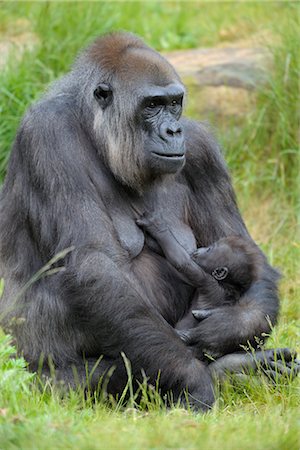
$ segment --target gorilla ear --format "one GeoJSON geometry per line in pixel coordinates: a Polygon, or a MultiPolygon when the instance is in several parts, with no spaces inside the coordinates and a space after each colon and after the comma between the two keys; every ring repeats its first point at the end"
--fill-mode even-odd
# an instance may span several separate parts
{"type": "Polygon", "coordinates": [[[97,101],[101,107],[103,109],[104,109],[111,103],[112,99],[112,91],[111,87],[108,84],[102,83],[98,85],[94,91],[94,96],[97,101]]]}

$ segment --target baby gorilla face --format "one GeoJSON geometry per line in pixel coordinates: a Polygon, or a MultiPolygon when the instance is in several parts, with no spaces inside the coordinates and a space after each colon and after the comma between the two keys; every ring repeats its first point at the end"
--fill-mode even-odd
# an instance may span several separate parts
{"type": "Polygon", "coordinates": [[[243,245],[241,246],[240,238],[229,237],[231,238],[224,238],[207,247],[203,247],[198,249],[193,253],[192,258],[200,267],[219,281],[225,280],[231,283],[236,283],[247,284],[251,279],[251,263],[243,245]]]}
{"type": "Polygon", "coordinates": [[[232,263],[236,260],[236,256],[234,251],[227,243],[222,240],[215,243],[208,247],[202,247],[197,249],[192,255],[192,259],[208,273],[218,280],[224,280],[232,269],[232,263]]]}

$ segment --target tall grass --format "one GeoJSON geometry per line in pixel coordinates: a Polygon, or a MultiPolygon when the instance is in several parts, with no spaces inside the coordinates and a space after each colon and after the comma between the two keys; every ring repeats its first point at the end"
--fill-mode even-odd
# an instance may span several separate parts
{"type": "Polygon", "coordinates": [[[91,402],[82,391],[71,391],[67,397],[61,397],[50,383],[39,385],[36,379],[25,370],[25,361],[20,358],[12,358],[14,351],[7,337],[0,336],[0,447],[6,450],[19,448],[30,449],[141,449],[181,448],[188,449],[204,448],[229,449],[279,449],[296,450],[299,436],[297,420],[297,398],[295,385],[270,385],[266,380],[251,378],[247,383],[236,380],[226,384],[223,388],[222,396],[217,406],[207,415],[194,415],[179,408],[165,409],[157,396],[144,397],[146,407],[142,409],[110,407],[97,400],[91,402]]]}
{"type": "Polygon", "coordinates": [[[292,3],[289,8],[294,12],[294,16],[282,17],[281,24],[282,30],[278,33],[275,22],[272,30],[277,43],[273,46],[269,46],[269,51],[273,54],[274,64],[267,83],[259,91],[255,110],[249,115],[241,133],[237,136],[233,136],[229,131],[223,138],[225,148],[229,148],[228,155],[228,160],[231,167],[246,185],[246,189],[254,188],[256,192],[268,189],[285,195],[285,199],[299,206],[300,172],[299,127],[300,123],[299,94],[300,64],[299,52],[300,48],[299,43],[300,36],[299,27],[298,5],[292,3]]]}

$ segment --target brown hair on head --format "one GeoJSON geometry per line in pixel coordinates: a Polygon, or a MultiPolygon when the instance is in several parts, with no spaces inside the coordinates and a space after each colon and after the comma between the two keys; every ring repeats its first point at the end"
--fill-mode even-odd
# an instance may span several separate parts
{"type": "Polygon", "coordinates": [[[96,39],[90,46],[87,51],[88,56],[92,59],[92,61],[101,66],[106,71],[113,72],[118,68],[121,58],[128,49],[151,49],[140,38],[130,33],[124,32],[112,32],[96,39]]]}

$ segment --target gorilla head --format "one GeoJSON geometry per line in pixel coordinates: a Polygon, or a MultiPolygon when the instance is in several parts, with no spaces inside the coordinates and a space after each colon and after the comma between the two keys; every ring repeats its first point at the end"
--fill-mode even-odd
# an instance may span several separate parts
{"type": "Polygon", "coordinates": [[[88,114],[85,118],[90,122],[92,106],[94,144],[110,169],[118,180],[139,191],[154,177],[177,172],[185,164],[185,147],[183,131],[179,121],[182,111],[184,88],[174,69],[165,59],[135,36],[117,33],[107,35],[95,41],[77,61],[78,70],[82,71],[82,67],[90,67],[90,77],[83,82],[85,92],[83,96],[88,114]]]}
{"type": "Polygon", "coordinates": [[[242,238],[238,236],[230,236],[219,240],[207,247],[198,248],[192,255],[193,260],[216,279],[220,281],[242,287],[244,290],[248,288],[254,280],[258,279],[264,260],[258,248],[254,243],[247,239],[242,238]]]}

